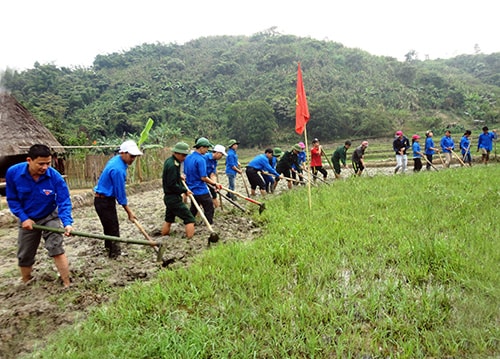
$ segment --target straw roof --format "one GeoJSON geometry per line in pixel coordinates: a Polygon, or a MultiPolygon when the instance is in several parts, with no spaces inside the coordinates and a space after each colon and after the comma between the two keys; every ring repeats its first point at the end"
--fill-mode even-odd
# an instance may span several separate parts
{"type": "MultiPolygon", "coordinates": [[[[47,128],[39,121],[22,105],[11,95],[4,92],[0,92],[0,126],[2,134],[2,138],[0,142],[0,157],[5,156],[21,155],[27,153],[27,148],[34,144],[44,144],[51,148],[62,146],[47,128]]],[[[58,148],[58,152],[63,152],[62,148],[58,148]]]]}

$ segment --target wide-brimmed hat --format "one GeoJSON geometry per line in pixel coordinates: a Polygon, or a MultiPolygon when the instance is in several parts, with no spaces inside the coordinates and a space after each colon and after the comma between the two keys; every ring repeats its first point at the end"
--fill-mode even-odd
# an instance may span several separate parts
{"type": "Polygon", "coordinates": [[[302,152],[303,151],[302,147],[298,144],[294,144],[296,145],[293,145],[292,149],[298,151],[298,152],[302,152]]]}
{"type": "Polygon", "coordinates": [[[204,137],[199,137],[201,138],[198,138],[194,147],[198,148],[201,147],[213,147],[213,144],[210,143],[208,139],[204,137]]]}
{"type": "Polygon", "coordinates": [[[230,139],[228,143],[228,147],[230,147],[235,144],[239,144],[239,142],[235,139],[230,139]]]}
{"type": "Polygon", "coordinates": [[[119,149],[119,153],[128,153],[133,156],[137,156],[143,154],[139,149],[136,143],[132,140],[127,140],[121,144],[119,149]]]}
{"type": "Polygon", "coordinates": [[[225,150],[225,147],[219,144],[218,144],[216,145],[215,145],[212,152],[219,152],[223,154],[225,156],[227,156],[227,154],[225,150]]]}
{"type": "Polygon", "coordinates": [[[281,148],[277,147],[273,149],[273,155],[274,157],[278,157],[282,155],[283,154],[283,150],[282,152],[281,148]]]}
{"type": "Polygon", "coordinates": [[[176,153],[185,154],[189,154],[189,146],[187,143],[183,142],[179,142],[172,148],[172,152],[176,153]]]}

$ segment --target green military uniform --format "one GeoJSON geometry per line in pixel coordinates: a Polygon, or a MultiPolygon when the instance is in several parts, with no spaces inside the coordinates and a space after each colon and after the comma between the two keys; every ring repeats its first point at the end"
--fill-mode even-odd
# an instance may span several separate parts
{"type": "Polygon", "coordinates": [[[180,162],[177,161],[173,155],[164,162],[163,175],[162,174],[164,197],[164,202],[166,206],[165,222],[172,223],[174,222],[176,216],[184,220],[184,224],[195,223],[195,218],[182,199],[182,194],[187,192],[187,190],[183,184],[181,179],[180,162]]]}
{"type": "Polygon", "coordinates": [[[337,148],[334,152],[331,158],[335,173],[340,174],[341,172],[341,167],[340,163],[341,161],[344,166],[346,166],[346,160],[347,148],[343,145],[337,148]]]}

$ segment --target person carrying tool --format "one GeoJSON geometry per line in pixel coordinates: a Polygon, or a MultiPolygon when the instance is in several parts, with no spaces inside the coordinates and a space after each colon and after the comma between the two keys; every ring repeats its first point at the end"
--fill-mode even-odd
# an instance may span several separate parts
{"type": "MultiPolygon", "coordinates": [[[[94,206],[102,225],[103,229],[105,235],[120,237],[119,222],[116,207],[116,202],[123,207],[127,214],[129,220],[133,222],[137,218],[128,205],[128,200],[126,194],[126,187],[127,169],[134,161],[136,157],[143,154],[139,149],[136,143],[130,139],[121,144],[118,153],[108,161],[98,180],[97,184],[94,188],[95,195],[94,202],[94,206]]],[[[105,247],[108,252],[109,258],[115,259],[122,254],[119,243],[115,241],[105,240],[105,247]]]]}
{"type": "MultiPolygon", "coordinates": [[[[239,145],[238,141],[234,139],[230,139],[228,146],[228,149],[226,159],[226,168],[225,172],[228,179],[228,188],[234,191],[235,189],[235,182],[236,174],[242,174],[242,170],[240,168],[240,164],[238,160],[237,150],[239,145]]],[[[232,199],[232,200],[236,200],[236,196],[232,193],[228,193],[228,197],[232,199]]]]}
{"type": "Polygon", "coordinates": [[[463,162],[469,165],[470,166],[472,166],[472,159],[470,151],[471,142],[470,138],[471,134],[471,130],[466,130],[460,141],[460,146],[463,162]]]}
{"type": "MultiPolygon", "coordinates": [[[[301,177],[302,169],[298,162],[298,153],[302,152],[302,148],[299,144],[295,144],[290,151],[285,151],[284,153],[278,162],[276,167],[276,171],[284,176],[284,177],[291,178],[291,174],[294,172],[297,172],[301,177]],[[298,169],[296,171],[294,168],[294,167],[298,169]]],[[[293,185],[291,180],[287,180],[288,189],[291,189],[293,185]]],[[[276,182],[280,181],[278,178],[276,182]]]]}
{"type": "Polygon", "coordinates": [[[452,152],[454,149],[454,142],[451,136],[451,131],[446,129],[445,134],[441,139],[440,144],[443,153],[445,157],[445,167],[448,168],[450,167],[452,158],[452,152]]]}
{"type": "Polygon", "coordinates": [[[311,162],[310,166],[313,174],[314,181],[316,181],[317,173],[320,172],[323,176],[324,181],[326,181],[327,177],[327,171],[323,168],[322,163],[322,159],[323,149],[318,138],[314,138],[312,142],[313,146],[310,152],[311,154],[311,162]]]}
{"type": "Polygon", "coordinates": [[[416,134],[412,136],[412,146],[414,165],[414,172],[419,172],[422,168],[422,160],[423,154],[421,151],[420,143],[419,142],[420,136],[416,134]]]}
{"type": "Polygon", "coordinates": [[[188,239],[193,237],[195,230],[195,218],[187,206],[183,201],[182,194],[193,194],[182,184],[183,176],[181,173],[181,164],[189,153],[189,145],[183,142],[178,142],[172,149],[172,156],[165,160],[162,175],[162,183],[164,195],[164,202],[166,207],[165,218],[161,231],[161,236],[166,236],[170,235],[171,224],[175,222],[175,217],[179,217],[183,220],[185,227],[185,234],[188,239]]]}
{"type": "MultiPolygon", "coordinates": [[[[262,174],[265,184],[265,188],[267,193],[273,193],[275,188],[276,182],[273,176],[268,174],[262,174]]],[[[279,158],[283,153],[281,149],[282,148],[277,147],[273,149],[273,155],[269,160],[270,165],[274,168],[276,169],[277,163],[279,158]]]]}
{"type": "Polygon", "coordinates": [[[354,151],[352,157],[352,164],[354,171],[357,176],[361,176],[362,173],[365,168],[364,155],[365,151],[368,146],[368,141],[363,141],[360,146],[357,147],[354,151]]]}
{"type": "Polygon", "coordinates": [[[26,162],[13,165],[6,171],[6,190],[7,202],[10,210],[19,220],[18,244],[17,257],[23,283],[28,284],[33,280],[32,269],[39,244],[42,236],[49,256],[53,258],[55,264],[65,288],[70,287],[70,279],[69,266],[63,245],[63,236],[60,234],[33,229],[34,224],[60,228],[64,226],[64,235],[68,237],[73,229],[72,206],[69,191],[65,181],[61,174],[50,166],[51,160],[51,153],[49,147],[41,144],[35,144],[29,148],[26,162]]]}
{"type": "MultiPolygon", "coordinates": [[[[205,216],[209,224],[213,224],[214,210],[214,205],[207,184],[214,186],[217,190],[222,188],[222,185],[213,180],[208,176],[207,169],[207,164],[204,156],[213,145],[204,137],[199,137],[194,146],[195,150],[187,156],[184,162],[184,171],[186,178],[186,183],[188,187],[192,192],[195,200],[203,208],[205,216]]],[[[195,204],[191,203],[190,210],[194,217],[198,211],[195,204]]]]}
{"type": "MultiPolygon", "coordinates": [[[[227,156],[224,146],[218,144],[212,149],[214,150],[203,155],[207,163],[207,175],[215,182],[217,182],[217,166],[218,162],[223,156],[227,156]]],[[[214,208],[219,207],[219,201],[217,196],[217,192],[213,186],[209,186],[209,190],[212,197],[214,208]]]]}
{"type": "Polygon", "coordinates": [[[273,148],[267,148],[264,153],[256,156],[250,161],[246,168],[246,174],[250,184],[251,190],[251,196],[255,196],[257,187],[259,187],[262,196],[264,197],[266,193],[265,187],[265,183],[259,172],[267,172],[273,175],[278,178],[283,178],[271,165],[269,161],[273,156],[273,148]]]}
{"type": "Polygon", "coordinates": [[[482,163],[486,165],[488,164],[490,152],[492,151],[493,147],[493,140],[497,139],[497,132],[495,129],[490,132],[488,127],[484,126],[482,129],[483,133],[479,135],[477,151],[481,150],[482,156],[482,163]]]}
{"type": "Polygon", "coordinates": [[[409,139],[404,136],[402,131],[396,131],[396,137],[393,142],[393,149],[396,155],[396,166],[394,169],[394,174],[396,174],[401,167],[402,173],[406,173],[407,163],[408,161],[406,151],[410,148],[409,139]]]}
{"type": "MultiPolygon", "coordinates": [[[[303,180],[303,176],[302,174],[305,169],[306,158],[306,154],[305,150],[306,146],[305,146],[304,142],[299,142],[298,144],[301,148],[303,150],[297,153],[299,167],[297,169],[296,164],[292,165],[292,172],[291,174],[293,179],[297,179],[298,176],[301,180],[303,180]],[[301,171],[297,177],[297,170],[301,169],[301,171]]],[[[295,182],[294,181],[294,185],[299,185],[299,181],[295,182]]]]}
{"type": "Polygon", "coordinates": [[[342,161],[342,166],[345,170],[347,168],[346,163],[347,152],[348,150],[351,146],[352,142],[348,140],[346,141],[345,141],[344,145],[337,147],[337,148],[334,152],[331,158],[334,170],[334,174],[336,179],[340,179],[341,169],[341,163],[342,161]]]}
{"type": "Polygon", "coordinates": [[[426,169],[426,170],[430,170],[431,166],[432,166],[433,156],[436,152],[439,152],[439,149],[435,147],[435,145],[433,139],[433,132],[429,130],[427,132],[426,130],[425,151],[425,155],[427,160],[426,169]]]}

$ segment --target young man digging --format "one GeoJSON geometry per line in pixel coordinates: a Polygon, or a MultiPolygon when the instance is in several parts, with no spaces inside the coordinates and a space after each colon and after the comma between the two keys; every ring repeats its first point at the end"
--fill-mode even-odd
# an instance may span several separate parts
{"type": "Polygon", "coordinates": [[[48,253],[53,259],[65,288],[70,287],[69,266],[63,246],[63,236],[59,233],[44,231],[33,229],[33,224],[60,228],[62,223],[65,229],[64,236],[69,236],[72,229],[72,206],[69,191],[63,177],[54,169],[50,167],[51,159],[50,149],[46,145],[37,144],[30,147],[27,157],[27,163],[21,163],[14,165],[7,170],[6,179],[6,188],[7,200],[10,210],[20,221],[18,240],[18,263],[22,277],[22,281],[27,284],[32,280],[32,268],[40,241],[43,235],[48,253]]]}
{"type": "Polygon", "coordinates": [[[188,191],[183,184],[183,176],[180,169],[181,164],[189,153],[189,145],[183,142],[178,142],[172,150],[173,154],[164,163],[162,178],[164,197],[164,201],[166,208],[165,217],[165,221],[162,227],[161,234],[163,236],[170,235],[171,224],[175,221],[175,217],[181,218],[185,225],[185,234],[188,239],[193,237],[195,229],[195,218],[187,206],[182,199],[182,194],[192,194],[192,192],[188,191]]]}

